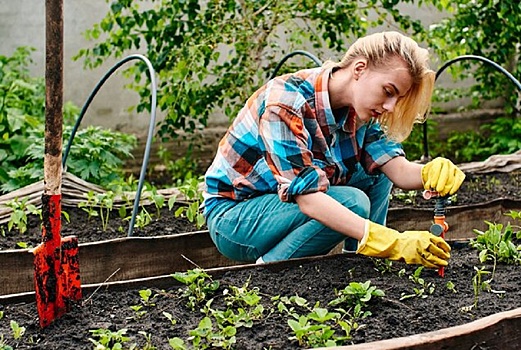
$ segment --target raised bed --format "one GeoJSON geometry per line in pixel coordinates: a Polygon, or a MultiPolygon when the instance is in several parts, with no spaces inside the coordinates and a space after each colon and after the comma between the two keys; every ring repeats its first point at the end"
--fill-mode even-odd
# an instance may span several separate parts
{"type": "MultiPolygon", "coordinates": [[[[122,281],[163,275],[176,271],[181,271],[193,267],[194,263],[203,268],[211,268],[232,266],[238,263],[225,258],[218,252],[210,238],[206,230],[187,233],[149,237],[128,237],[80,244],[80,264],[82,284],[94,284],[109,281],[122,281]]],[[[446,220],[450,227],[446,235],[447,240],[467,240],[474,237],[473,228],[486,229],[485,220],[506,224],[509,218],[503,213],[513,210],[521,210],[521,201],[506,199],[498,199],[489,202],[475,205],[449,207],[446,220]]],[[[0,251],[0,269],[10,273],[0,274],[0,295],[34,292],[33,277],[33,255],[29,249],[0,251]]],[[[433,220],[433,213],[431,209],[423,208],[391,208],[388,217],[388,226],[400,230],[428,230],[433,220]]],[[[340,245],[331,253],[339,253],[341,249],[340,245]]]]}
{"type": "MultiPolygon", "coordinates": [[[[251,264],[206,269],[213,279],[221,281],[221,294],[228,284],[242,287],[247,282],[249,288],[258,287],[267,303],[273,295],[298,295],[314,303],[313,297],[322,298],[322,306],[326,307],[324,300],[330,299],[334,288],[342,288],[351,280],[362,282],[369,279],[376,286],[385,290],[386,296],[382,301],[375,301],[368,306],[374,316],[358,321],[366,326],[355,333],[355,341],[360,344],[336,347],[336,349],[378,349],[382,350],[401,349],[517,349],[520,342],[521,311],[520,304],[512,304],[512,300],[520,300],[519,282],[520,272],[518,267],[498,267],[497,276],[498,282],[492,287],[504,290],[506,294],[501,298],[483,291],[477,308],[470,312],[462,312],[459,308],[472,302],[472,288],[469,284],[473,273],[472,266],[477,262],[476,255],[457,256],[462,244],[454,243],[454,261],[446,270],[445,279],[440,278],[435,271],[424,271],[423,275],[426,281],[436,283],[436,291],[425,298],[398,300],[401,291],[410,291],[413,285],[399,285],[407,282],[407,276],[397,278],[396,271],[383,273],[376,270],[369,259],[349,254],[338,254],[272,263],[261,266],[251,264]],[[454,281],[458,290],[454,295],[443,286],[448,281],[454,281]],[[448,321],[458,325],[439,329],[439,324],[448,321]],[[384,332],[392,334],[390,339],[378,341],[384,332]],[[409,334],[403,337],[403,324],[409,325],[409,334]],[[363,338],[369,339],[364,343],[360,343],[363,338]]],[[[44,349],[59,345],[65,348],[84,348],[88,329],[110,328],[113,332],[124,327],[130,330],[129,335],[139,342],[138,330],[151,334],[157,349],[168,349],[165,338],[186,335],[188,331],[181,324],[185,323],[198,324],[193,318],[202,318],[200,310],[188,311],[184,301],[175,296],[181,285],[168,274],[148,278],[89,285],[83,287],[85,301],[81,308],[76,308],[44,330],[37,330],[34,304],[19,295],[0,298],[5,317],[0,322],[0,332],[6,334],[6,323],[10,316],[26,328],[33,340],[32,349],[44,349]],[[159,295],[142,319],[132,320],[134,313],[127,306],[140,304],[138,291],[148,287],[159,295]],[[162,315],[162,310],[173,313],[180,324],[169,330],[168,323],[162,315]]],[[[270,337],[274,334],[285,339],[290,336],[289,329],[281,335],[279,327],[287,327],[286,318],[274,314],[251,329],[240,330],[247,333],[238,337],[236,349],[264,349],[273,344],[272,349],[306,349],[291,341],[271,342],[270,337]]],[[[211,305],[214,309],[223,305],[222,296],[211,305]]],[[[395,269],[406,267],[409,274],[414,267],[396,263],[395,269]]]]}

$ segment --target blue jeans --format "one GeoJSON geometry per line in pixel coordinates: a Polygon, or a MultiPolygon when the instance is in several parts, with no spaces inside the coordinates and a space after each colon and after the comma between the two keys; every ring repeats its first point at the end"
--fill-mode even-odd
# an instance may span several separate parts
{"type": "MultiPolygon", "coordinates": [[[[358,241],[332,230],[313,219],[303,214],[296,203],[281,202],[277,194],[267,194],[244,201],[223,200],[208,214],[207,223],[211,237],[217,248],[223,255],[233,260],[247,262],[253,262],[261,256],[264,262],[268,262],[310,256],[326,254],[338,244],[344,240],[344,250],[356,250],[358,241]]],[[[392,184],[384,174],[368,176],[360,166],[358,170],[346,186],[331,186],[327,194],[360,216],[381,224],[385,224],[389,201],[389,196],[392,184]]]]}

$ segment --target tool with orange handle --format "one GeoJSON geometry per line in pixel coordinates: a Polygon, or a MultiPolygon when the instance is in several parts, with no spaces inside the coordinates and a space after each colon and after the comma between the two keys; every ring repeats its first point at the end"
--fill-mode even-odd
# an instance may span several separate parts
{"type": "Polygon", "coordinates": [[[44,188],[42,198],[42,243],[33,250],[34,258],[34,275],[36,302],[40,326],[46,327],[69,310],[73,302],[80,300],[82,295],[80,279],[78,255],[79,251],[77,238],[73,236],[61,238],[61,194],[62,164],[63,86],[63,0],[46,0],[46,92],[45,117],[44,188]]]}
{"type": "MultiPolygon", "coordinates": [[[[442,237],[440,238],[445,238],[445,233],[448,231],[449,227],[448,223],[445,220],[446,207],[451,203],[448,197],[440,196],[438,192],[425,190],[423,193],[423,197],[428,200],[428,199],[435,198],[434,218],[434,222],[430,228],[430,232],[434,235],[442,237]]],[[[438,271],[439,276],[444,277],[444,267],[440,267],[438,271]]]]}

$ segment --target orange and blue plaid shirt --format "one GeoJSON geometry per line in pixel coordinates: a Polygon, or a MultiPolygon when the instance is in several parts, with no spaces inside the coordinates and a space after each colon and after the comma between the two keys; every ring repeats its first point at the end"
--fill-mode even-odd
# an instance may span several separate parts
{"type": "Polygon", "coordinates": [[[405,155],[401,145],[386,138],[378,122],[372,121],[356,129],[356,112],[346,109],[337,119],[330,105],[328,86],[331,69],[314,68],[300,71],[272,79],[251,96],[220,142],[215,158],[205,175],[204,210],[206,216],[222,197],[239,201],[268,193],[277,193],[282,201],[292,201],[295,195],[328,190],[330,185],[345,185],[355,171],[357,163],[361,164],[367,173],[371,174],[392,158],[405,155]]]}

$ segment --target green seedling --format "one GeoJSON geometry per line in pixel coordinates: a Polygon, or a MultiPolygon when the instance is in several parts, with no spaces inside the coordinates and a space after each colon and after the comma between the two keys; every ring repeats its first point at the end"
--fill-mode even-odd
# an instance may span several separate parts
{"type": "Polygon", "coordinates": [[[31,245],[30,244],[26,242],[20,241],[21,242],[17,242],[16,245],[22,249],[27,249],[31,248],[31,245]]]}
{"type": "Polygon", "coordinates": [[[161,313],[165,316],[170,322],[172,326],[177,324],[177,320],[173,317],[173,315],[165,311],[161,313]]]}
{"type": "Polygon", "coordinates": [[[423,266],[419,266],[413,273],[409,278],[414,284],[419,287],[413,287],[413,294],[402,293],[400,300],[403,300],[414,297],[425,298],[434,293],[435,287],[434,283],[430,282],[426,282],[421,276],[421,274],[424,268],[423,266]]]}
{"type": "MultiPolygon", "coordinates": [[[[142,229],[149,225],[152,221],[152,217],[150,213],[144,208],[146,207],[142,207],[140,213],[136,215],[134,226],[134,228],[137,228],[142,229]]],[[[130,221],[131,217],[128,217],[124,220],[130,221]]]]}
{"type": "Polygon", "coordinates": [[[169,338],[168,341],[169,346],[174,350],[186,350],[188,349],[186,345],[185,344],[184,340],[178,337],[173,337],[175,338],[169,338]]]}
{"type": "Polygon", "coordinates": [[[388,273],[392,273],[393,271],[393,264],[391,260],[387,259],[375,258],[371,258],[371,260],[375,266],[375,270],[380,272],[382,274],[388,273]]]}
{"type": "Polygon", "coordinates": [[[474,266],[475,274],[472,279],[473,288],[474,294],[474,302],[472,305],[460,308],[462,312],[468,312],[475,308],[477,308],[481,291],[490,289],[491,280],[484,280],[483,277],[484,276],[492,273],[490,271],[486,271],[484,265],[480,268],[474,266]]]}
{"type": "Polygon", "coordinates": [[[19,325],[16,321],[12,320],[10,322],[10,326],[12,331],[13,339],[18,340],[25,334],[26,328],[22,326],[19,325]]]}
{"type": "Polygon", "coordinates": [[[165,197],[162,195],[157,193],[157,189],[155,188],[153,188],[151,192],[151,199],[156,209],[156,214],[157,218],[160,218],[161,214],[161,209],[164,207],[165,203],[165,197]]]}
{"type": "Polygon", "coordinates": [[[416,190],[404,191],[400,189],[397,189],[392,195],[392,199],[396,198],[396,199],[401,201],[405,203],[406,204],[414,205],[416,202],[417,192],[416,190]]]}
{"type": "Polygon", "coordinates": [[[446,286],[446,288],[450,291],[454,293],[457,293],[457,291],[455,287],[455,284],[451,281],[447,281],[446,286]]]}
{"type": "Polygon", "coordinates": [[[121,329],[115,332],[103,328],[95,330],[89,330],[90,333],[92,333],[93,337],[98,339],[88,338],[96,347],[94,348],[97,350],[117,350],[125,348],[123,344],[127,343],[130,339],[127,335],[127,329],[121,329]]]}
{"type": "Polygon", "coordinates": [[[96,217],[100,215],[99,214],[96,208],[99,204],[99,199],[93,191],[89,191],[89,192],[83,195],[86,197],[86,200],[78,203],[78,208],[82,209],[84,211],[88,214],[88,219],[89,221],[92,217],[96,217]]]}
{"type": "Polygon", "coordinates": [[[13,348],[9,345],[5,343],[4,336],[3,334],[0,334],[0,350],[13,350],[13,348]]]}
{"type": "MultiPolygon", "coordinates": [[[[482,231],[475,229],[472,231],[478,236],[470,241],[470,246],[478,250],[479,252],[479,257],[482,262],[488,261],[497,262],[503,262],[509,264],[521,264],[521,245],[516,246],[513,242],[514,232],[512,225],[509,223],[505,226],[502,224],[496,224],[491,222],[485,221],[488,226],[487,231],[482,231]]],[[[521,236],[518,231],[515,236],[521,236]]]]}
{"type": "MultiPolygon", "coordinates": [[[[175,218],[185,216],[191,223],[195,223],[198,228],[202,227],[205,223],[205,219],[200,209],[201,204],[203,201],[202,191],[200,189],[200,184],[203,178],[187,178],[182,185],[178,186],[179,191],[191,202],[187,205],[182,205],[174,212],[175,218]]],[[[169,202],[169,208],[171,209],[176,201],[169,202]]]]}
{"type": "Polygon", "coordinates": [[[171,275],[178,281],[186,285],[184,290],[180,289],[182,296],[188,298],[187,306],[193,311],[198,304],[206,300],[207,297],[214,294],[219,287],[219,281],[213,281],[209,275],[203,270],[198,268],[184,272],[178,272],[171,275]]]}
{"type": "Polygon", "coordinates": [[[112,191],[107,191],[107,192],[96,195],[99,206],[99,212],[102,224],[102,230],[105,231],[107,230],[111,211],[113,210],[113,206],[115,197],[115,193],[112,191]]]}
{"type": "Polygon", "coordinates": [[[152,335],[143,331],[139,331],[138,334],[142,335],[145,339],[145,343],[143,347],[139,349],[144,350],[156,350],[156,347],[152,345],[152,335]]]}
{"type": "Polygon", "coordinates": [[[142,310],[143,308],[143,306],[141,305],[134,305],[130,306],[130,308],[134,313],[135,315],[134,319],[139,319],[144,316],[147,312],[146,310],[142,310]]]}
{"type": "Polygon", "coordinates": [[[294,314],[294,319],[289,319],[288,324],[295,335],[288,338],[291,340],[297,340],[300,346],[308,347],[329,347],[343,345],[351,339],[351,332],[358,328],[358,324],[352,320],[344,320],[343,317],[349,315],[345,310],[339,309],[335,312],[330,312],[327,308],[322,308],[317,305],[305,315],[294,314]],[[343,331],[342,335],[335,334],[337,330],[343,331]]]}
{"type": "Polygon", "coordinates": [[[354,310],[353,312],[356,317],[362,319],[371,315],[371,311],[363,311],[366,307],[369,301],[374,297],[382,297],[386,295],[382,290],[378,289],[374,286],[372,286],[370,281],[363,282],[365,283],[352,282],[342,290],[335,290],[335,295],[338,297],[331,301],[330,301],[328,305],[333,306],[346,305],[354,310]]]}
{"type": "Polygon", "coordinates": [[[28,198],[21,199],[15,198],[11,200],[6,202],[5,205],[13,210],[7,225],[8,231],[10,231],[14,228],[18,229],[19,233],[22,234],[27,231],[27,226],[28,220],[27,213],[31,214],[38,215],[41,219],[42,213],[41,209],[37,209],[33,204],[27,204],[28,198]]]}
{"type": "Polygon", "coordinates": [[[255,306],[259,304],[262,298],[259,294],[259,289],[255,288],[249,289],[249,280],[241,287],[231,286],[222,293],[225,295],[226,304],[229,306],[238,305],[241,307],[251,307],[255,306]]]}
{"type": "Polygon", "coordinates": [[[210,317],[204,317],[199,323],[197,328],[188,332],[194,348],[199,349],[215,348],[232,349],[234,344],[236,343],[236,339],[235,335],[237,331],[235,327],[231,326],[227,326],[221,329],[214,329],[214,326],[210,317]]]}
{"type": "Polygon", "coordinates": [[[148,307],[152,306],[156,306],[155,305],[153,302],[154,297],[152,295],[152,291],[149,289],[145,289],[147,290],[140,290],[139,293],[141,300],[142,304],[148,307]]]}

